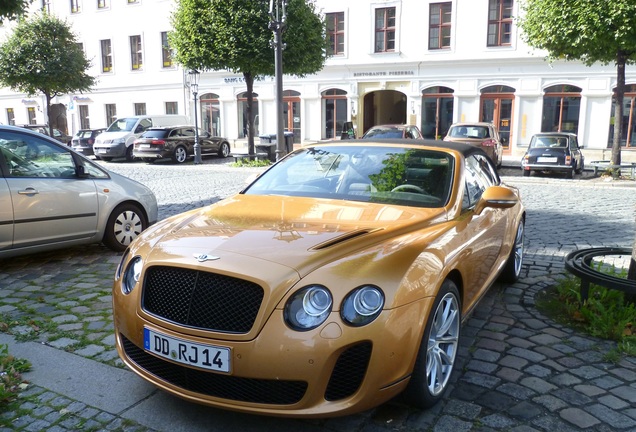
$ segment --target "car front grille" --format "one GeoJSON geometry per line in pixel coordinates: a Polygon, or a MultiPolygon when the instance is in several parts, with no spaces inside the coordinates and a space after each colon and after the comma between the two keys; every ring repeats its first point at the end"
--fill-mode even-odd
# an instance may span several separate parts
{"type": "Polygon", "coordinates": [[[346,398],[354,394],[360,387],[366,373],[372,350],[372,345],[369,341],[349,347],[339,357],[333,371],[325,393],[325,399],[329,401],[333,401],[346,398]]]}
{"type": "Polygon", "coordinates": [[[212,331],[241,334],[249,332],[253,325],[263,299],[264,292],[261,286],[252,282],[219,274],[166,266],[151,266],[146,272],[142,298],[142,308],[147,312],[160,318],[188,327],[212,331]]]}
{"type": "Polygon", "coordinates": [[[288,405],[298,403],[305,394],[308,384],[303,381],[270,380],[239,377],[189,368],[157,357],[148,353],[134,344],[120,333],[123,349],[127,357],[142,369],[164,381],[183,389],[208,396],[243,402],[279,405],[288,405]]]}

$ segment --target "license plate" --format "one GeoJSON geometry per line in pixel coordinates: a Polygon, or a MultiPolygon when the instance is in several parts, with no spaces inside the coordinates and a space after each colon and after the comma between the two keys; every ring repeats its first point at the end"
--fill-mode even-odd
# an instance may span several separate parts
{"type": "Polygon", "coordinates": [[[558,160],[558,158],[556,157],[537,157],[537,162],[540,163],[556,163],[558,160]]]}
{"type": "Polygon", "coordinates": [[[220,372],[230,373],[230,348],[196,343],[165,335],[154,331],[148,328],[144,328],[144,346],[145,350],[161,357],[183,364],[220,372]]]}
{"type": "Polygon", "coordinates": [[[148,149],[151,147],[150,144],[141,144],[140,143],[139,148],[148,149]]]}
{"type": "Polygon", "coordinates": [[[100,154],[104,154],[108,152],[108,150],[106,149],[97,149],[97,152],[100,154]]]}

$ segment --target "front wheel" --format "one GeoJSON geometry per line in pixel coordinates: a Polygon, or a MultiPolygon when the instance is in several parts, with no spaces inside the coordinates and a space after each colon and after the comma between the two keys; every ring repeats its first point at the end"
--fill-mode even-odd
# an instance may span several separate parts
{"type": "Polygon", "coordinates": [[[458,350],[461,324],[461,312],[459,296],[459,292],[454,282],[447,279],[442,285],[431,310],[420,346],[411,378],[404,394],[406,402],[419,408],[429,408],[436,404],[443,396],[448,387],[453,370],[456,356],[458,350]]]}
{"type": "Polygon", "coordinates": [[[523,218],[518,225],[513,245],[503,270],[499,277],[500,281],[510,283],[516,282],[519,278],[523,261],[524,249],[524,233],[525,231],[523,218]]]}
{"type": "Polygon", "coordinates": [[[125,158],[127,162],[131,162],[135,159],[133,155],[133,145],[131,145],[127,147],[125,154],[125,158]]]}
{"type": "Polygon", "coordinates": [[[219,157],[224,158],[228,157],[230,153],[230,148],[228,143],[226,142],[222,142],[219,149],[218,154],[219,157]]]}
{"type": "Polygon", "coordinates": [[[144,214],[138,206],[134,204],[123,204],[115,208],[111,214],[106,225],[103,239],[103,243],[109,248],[115,251],[120,252],[124,251],[129,244],[139,236],[140,233],[148,227],[148,223],[144,214]]]}
{"type": "Polygon", "coordinates": [[[525,177],[529,177],[531,172],[530,170],[523,170],[523,176],[525,177]]]}

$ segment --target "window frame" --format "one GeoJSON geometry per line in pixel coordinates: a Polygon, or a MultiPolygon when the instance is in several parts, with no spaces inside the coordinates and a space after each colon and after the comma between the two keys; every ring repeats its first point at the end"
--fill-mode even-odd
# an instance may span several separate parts
{"type": "Polygon", "coordinates": [[[161,39],[162,61],[162,68],[166,69],[170,68],[174,68],[174,62],[172,58],[172,50],[170,47],[168,37],[168,31],[161,31],[160,34],[161,39]]]}
{"type": "Polygon", "coordinates": [[[116,104],[112,103],[114,104],[106,104],[104,105],[104,109],[106,117],[106,126],[108,127],[117,119],[117,115],[116,104]]]}
{"type": "Polygon", "coordinates": [[[345,25],[346,25],[344,12],[331,12],[325,14],[326,28],[326,35],[328,43],[327,50],[327,56],[340,56],[345,54],[345,40],[346,34],[345,25]],[[329,28],[331,23],[334,28],[329,28]],[[342,29],[340,29],[340,24],[342,24],[342,29]],[[339,46],[343,46],[340,51],[339,46]]]}
{"type": "Polygon", "coordinates": [[[374,9],[374,35],[373,39],[374,47],[374,53],[392,53],[397,51],[397,6],[387,6],[385,7],[378,7],[374,9]],[[380,28],[378,25],[378,21],[380,20],[379,13],[383,11],[382,23],[380,28]],[[382,39],[380,42],[378,36],[382,34],[382,39]],[[394,25],[390,25],[392,19],[394,25]],[[378,46],[381,41],[382,47],[378,46]],[[391,11],[393,14],[392,18],[390,15],[391,11]],[[388,37],[392,33],[392,38],[388,37]],[[392,48],[390,46],[392,41],[392,48]]]}
{"type": "Polygon", "coordinates": [[[514,0],[489,0],[487,32],[487,47],[495,47],[512,46],[513,19],[514,0]],[[509,29],[507,33],[504,29],[507,25],[509,29]],[[508,8],[505,3],[510,3],[508,8]],[[507,41],[504,39],[507,34],[507,41]],[[508,11],[508,16],[506,16],[506,11],[508,11]]]}
{"type": "Polygon", "coordinates": [[[102,62],[101,71],[103,73],[113,73],[113,60],[112,47],[112,43],[111,39],[100,39],[101,61],[102,62]],[[108,53],[105,53],[105,48],[107,48],[108,53]]]}
{"type": "Polygon", "coordinates": [[[446,2],[431,3],[429,6],[429,20],[428,43],[428,50],[442,50],[451,48],[452,24],[452,4],[451,0],[446,2]],[[447,28],[448,34],[448,44],[444,44],[444,32],[447,28]],[[433,33],[436,33],[437,44],[433,47],[433,33]],[[438,17],[438,23],[433,22],[434,17],[438,17]],[[448,22],[444,21],[444,17],[448,17],[448,22]],[[438,11],[433,10],[438,7],[438,11]]]}
{"type": "Polygon", "coordinates": [[[131,62],[131,71],[142,71],[144,66],[143,61],[143,41],[141,35],[130,35],[129,38],[130,58],[131,62]]]}

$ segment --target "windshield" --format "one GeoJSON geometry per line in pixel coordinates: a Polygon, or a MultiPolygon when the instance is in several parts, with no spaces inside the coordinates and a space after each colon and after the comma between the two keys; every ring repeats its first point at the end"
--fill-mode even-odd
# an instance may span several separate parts
{"type": "Polygon", "coordinates": [[[132,131],[133,127],[134,127],[138,120],[137,118],[122,118],[115,121],[108,127],[107,132],[132,131]]]}
{"type": "Polygon", "coordinates": [[[293,153],[267,171],[242,193],[248,194],[300,196],[393,204],[420,207],[442,207],[448,202],[452,184],[454,159],[449,153],[434,150],[392,147],[364,147],[356,145],[346,146],[337,146],[308,147],[293,153]]]}
{"type": "Polygon", "coordinates": [[[403,138],[403,132],[401,129],[393,128],[378,128],[376,129],[372,129],[368,131],[365,134],[363,138],[370,138],[372,137],[378,139],[383,138],[381,139],[388,138],[403,138]]]}

